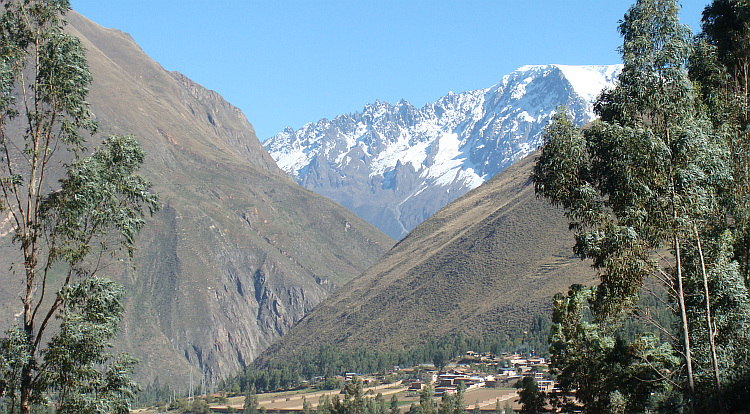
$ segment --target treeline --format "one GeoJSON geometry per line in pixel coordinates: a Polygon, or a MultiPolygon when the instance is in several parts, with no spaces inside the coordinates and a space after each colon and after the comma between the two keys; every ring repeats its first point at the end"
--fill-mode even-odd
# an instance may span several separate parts
{"type": "MultiPolygon", "coordinates": [[[[549,315],[535,314],[527,328],[517,327],[506,333],[480,336],[470,336],[461,333],[440,339],[432,339],[424,344],[416,345],[406,350],[382,350],[374,348],[362,347],[352,350],[344,349],[332,344],[324,344],[316,349],[308,348],[295,358],[274,359],[261,366],[255,365],[247,368],[239,376],[224,383],[222,388],[231,392],[240,393],[253,388],[259,392],[264,392],[297,387],[303,381],[312,381],[317,377],[329,378],[349,372],[364,374],[381,373],[392,371],[394,367],[411,367],[421,364],[433,364],[440,369],[449,361],[460,357],[468,351],[483,352],[490,352],[498,355],[504,352],[533,353],[540,356],[548,356],[548,341],[551,323],[549,315]]],[[[330,386],[334,386],[329,379],[330,386]]]]}
{"type": "MultiPolygon", "coordinates": [[[[231,395],[251,395],[251,390],[266,392],[300,387],[306,381],[315,382],[314,386],[323,390],[341,389],[345,386],[344,382],[336,377],[347,372],[366,374],[390,372],[395,366],[412,367],[421,364],[432,364],[439,368],[452,359],[461,359],[467,351],[488,352],[499,355],[505,352],[527,354],[533,353],[538,356],[549,357],[549,342],[551,319],[549,315],[536,314],[525,328],[517,327],[504,334],[477,336],[459,334],[439,339],[433,339],[424,344],[400,351],[371,349],[365,347],[354,350],[343,350],[333,345],[323,345],[315,350],[309,348],[298,358],[271,361],[264,366],[252,366],[247,368],[238,376],[222,382],[216,387],[231,395]],[[316,382],[315,377],[323,378],[316,382]]],[[[157,378],[142,389],[137,396],[138,406],[167,405],[171,402],[178,402],[188,394],[187,387],[173,387],[157,378]]],[[[662,326],[671,326],[671,316],[662,295],[642,295],[640,309],[646,309],[662,326]]],[[[659,333],[658,329],[648,324],[644,325],[640,319],[630,319],[620,328],[619,335],[629,340],[637,337],[645,331],[659,333]]],[[[379,411],[382,406],[381,401],[370,398],[369,404],[379,411]]],[[[402,379],[393,375],[385,377],[385,381],[402,379]]],[[[200,386],[196,385],[193,394],[200,395],[200,386]]],[[[329,401],[325,406],[333,407],[333,402],[329,401]]]]}
{"type": "MultiPolygon", "coordinates": [[[[336,395],[331,398],[327,395],[322,396],[318,402],[317,408],[313,409],[309,401],[303,400],[302,414],[402,414],[399,401],[395,394],[387,401],[381,393],[369,398],[364,391],[362,380],[356,377],[342,388],[343,398],[336,395]]],[[[461,383],[455,395],[444,393],[439,405],[433,398],[433,388],[429,385],[421,390],[419,403],[412,403],[407,412],[409,414],[467,414],[466,405],[464,399],[465,387],[461,383]]],[[[246,394],[245,405],[240,413],[247,414],[263,414],[267,411],[263,407],[259,407],[257,396],[254,392],[250,392],[246,394]]],[[[495,407],[496,414],[514,414],[509,402],[506,402],[502,407],[498,401],[495,407]]],[[[475,414],[480,414],[479,408],[475,407],[471,412],[475,414]]]]}
{"type": "MultiPolygon", "coordinates": [[[[431,339],[427,343],[413,346],[407,350],[383,350],[365,347],[349,350],[328,343],[316,348],[308,348],[300,355],[294,358],[270,360],[264,365],[254,365],[247,368],[240,375],[221,384],[220,388],[235,394],[243,393],[253,388],[259,392],[267,392],[298,387],[303,380],[313,382],[316,378],[325,378],[316,385],[322,389],[341,388],[342,384],[334,380],[335,376],[350,372],[362,374],[383,373],[391,371],[395,367],[411,367],[423,364],[431,364],[441,370],[450,360],[459,359],[469,351],[499,355],[506,352],[549,357],[549,341],[552,322],[549,315],[536,313],[527,327],[514,327],[506,333],[477,336],[458,334],[438,339],[431,339]]],[[[640,309],[647,310],[653,323],[643,323],[643,318],[631,318],[622,323],[617,335],[627,339],[635,338],[646,332],[662,335],[670,335],[659,330],[658,326],[671,327],[672,320],[663,292],[655,295],[643,295],[640,302],[640,309]]]]}

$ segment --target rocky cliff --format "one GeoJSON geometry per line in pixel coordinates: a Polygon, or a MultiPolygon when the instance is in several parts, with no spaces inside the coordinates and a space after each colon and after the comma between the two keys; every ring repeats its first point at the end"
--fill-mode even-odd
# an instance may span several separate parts
{"type": "MultiPolygon", "coordinates": [[[[235,374],[323,299],[374,263],[394,241],[340,205],[301,187],[280,170],[261,145],[245,115],[214,92],[209,91],[179,73],[167,71],[148,57],[126,33],[101,27],[71,11],[68,30],[82,40],[94,79],[88,99],[99,124],[99,134],[89,141],[93,144],[108,134],[135,134],[148,154],[141,174],[151,180],[164,205],[141,233],[133,266],[108,266],[106,273],[124,283],[127,289],[127,312],[115,348],[130,352],[141,360],[137,377],[146,383],[155,378],[184,386],[192,366],[197,378],[202,370],[213,381],[235,374]]],[[[5,328],[14,321],[20,288],[11,282],[0,287],[4,311],[1,321],[5,328]]],[[[6,233],[2,256],[10,261],[17,260],[17,250],[6,233]]]]}

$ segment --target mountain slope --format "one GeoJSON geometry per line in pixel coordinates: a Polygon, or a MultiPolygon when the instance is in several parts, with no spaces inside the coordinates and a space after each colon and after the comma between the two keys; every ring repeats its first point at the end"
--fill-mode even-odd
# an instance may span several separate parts
{"type": "Polygon", "coordinates": [[[296,131],[289,128],[263,143],[279,165],[302,185],[339,202],[397,240],[443,206],[485,181],[541,145],[541,133],[558,105],[568,105],[578,124],[582,125],[594,119],[592,103],[602,90],[613,85],[621,66],[582,66],[547,65],[523,67],[505,77],[496,85],[490,88],[456,94],[451,93],[420,109],[403,100],[395,105],[379,101],[366,107],[360,112],[308,124],[296,131]]]}
{"type": "Polygon", "coordinates": [[[592,283],[596,280],[594,270],[572,254],[573,237],[561,212],[535,197],[529,177],[535,158],[533,154],[516,163],[476,189],[451,203],[415,228],[376,264],[319,305],[293,327],[291,331],[264,353],[263,359],[288,356],[323,343],[332,343],[345,348],[365,347],[399,348],[460,331],[472,335],[503,331],[508,324],[528,323],[535,312],[550,309],[553,294],[566,290],[573,283],[592,283]]]}
{"type": "MultiPolygon", "coordinates": [[[[127,288],[127,310],[116,348],[130,352],[141,360],[138,376],[146,383],[158,375],[160,380],[185,385],[192,365],[216,380],[236,373],[325,297],[375,262],[394,242],[352,213],[329,200],[297,185],[284,174],[261,146],[244,114],[217,95],[175,72],[167,72],[144,53],[126,33],[103,28],[75,13],[68,13],[69,31],[80,38],[85,47],[94,79],[88,99],[99,124],[99,134],[93,142],[108,134],[135,134],[148,154],[141,173],[152,181],[163,202],[163,209],[150,220],[140,237],[133,270],[126,266],[108,268],[127,288]]],[[[17,303],[13,296],[20,287],[2,286],[2,303],[17,303]]],[[[12,309],[6,309],[3,326],[12,322],[12,309]]],[[[14,255],[16,247],[4,249],[5,258],[14,255]]]]}

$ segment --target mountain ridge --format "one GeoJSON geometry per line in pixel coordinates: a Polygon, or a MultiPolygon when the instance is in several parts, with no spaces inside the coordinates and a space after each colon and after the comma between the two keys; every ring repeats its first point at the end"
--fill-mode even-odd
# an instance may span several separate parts
{"type": "MultiPolygon", "coordinates": [[[[127,352],[140,359],[136,378],[147,384],[158,376],[161,382],[183,387],[192,369],[215,381],[234,375],[329,294],[375,262],[394,241],[339,205],[296,184],[281,170],[262,147],[245,115],[215,92],[206,89],[177,72],[168,72],[144,53],[129,35],[115,29],[106,29],[71,10],[67,15],[66,31],[77,36],[85,48],[93,79],[87,99],[99,125],[98,133],[88,141],[92,147],[108,134],[136,135],[147,155],[140,174],[152,181],[162,201],[162,210],[148,220],[137,241],[138,248],[132,263],[115,263],[104,273],[126,286],[125,313],[114,349],[127,352]]],[[[15,293],[22,288],[13,282],[0,285],[1,303],[16,304],[15,293]]],[[[18,249],[4,236],[0,252],[5,262],[18,263],[18,249]]],[[[17,323],[10,305],[0,313],[1,329],[17,323]]],[[[54,187],[56,177],[49,176],[50,187],[54,187]]]]}
{"type": "Polygon", "coordinates": [[[559,105],[568,105],[578,125],[582,125],[594,119],[592,105],[595,95],[604,88],[612,86],[621,65],[598,66],[528,65],[504,76],[501,81],[492,87],[456,94],[452,92],[418,109],[404,99],[394,105],[379,101],[366,105],[362,111],[309,123],[296,131],[289,128],[262,143],[279,165],[300,184],[342,204],[397,240],[444,205],[479,185],[541,145],[541,132],[559,105]]]}

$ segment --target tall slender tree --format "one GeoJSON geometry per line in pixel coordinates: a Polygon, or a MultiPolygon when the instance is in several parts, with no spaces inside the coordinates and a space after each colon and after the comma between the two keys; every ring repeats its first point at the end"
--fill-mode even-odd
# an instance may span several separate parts
{"type": "Polygon", "coordinates": [[[132,359],[109,355],[107,349],[122,315],[122,291],[119,286],[97,276],[111,253],[132,254],[137,233],[143,225],[144,208],[153,212],[158,206],[156,196],[150,192],[150,183],[134,173],[143,162],[144,154],[134,137],[110,137],[91,156],[85,157],[85,132],[93,133],[96,127],[85,99],[92,79],[83,48],[78,39],[64,31],[64,14],[71,8],[68,0],[3,0],[0,15],[0,208],[13,225],[13,240],[20,249],[21,263],[13,264],[2,283],[19,285],[12,277],[19,274],[23,288],[20,326],[10,330],[0,344],[0,376],[7,379],[1,392],[9,397],[9,412],[29,413],[33,404],[42,404],[55,392],[59,412],[127,411],[127,402],[134,385],[126,375],[133,363],[132,359]],[[59,321],[61,329],[53,335],[44,334],[59,321]]]}
{"type": "Polygon", "coordinates": [[[700,88],[702,102],[712,121],[716,133],[726,144],[730,151],[732,182],[720,195],[721,216],[728,219],[708,221],[713,237],[707,240],[707,255],[711,256],[704,287],[706,300],[704,314],[714,319],[713,325],[702,331],[711,341],[711,355],[715,377],[719,387],[717,391],[719,402],[731,412],[750,404],[750,399],[745,392],[735,391],[750,386],[748,324],[750,320],[747,290],[750,282],[750,183],[750,90],[747,85],[750,80],[750,2],[735,0],[713,0],[705,9],[702,17],[702,31],[698,36],[696,50],[690,62],[690,76],[700,88]]]}
{"type": "Polygon", "coordinates": [[[750,280],[750,177],[750,113],[748,84],[750,73],[750,5],[747,1],[727,0],[714,0],[703,11],[702,30],[697,39],[696,52],[690,61],[690,76],[700,88],[702,102],[710,117],[717,135],[725,142],[730,151],[732,182],[719,196],[725,219],[707,223],[713,228],[706,249],[709,263],[704,288],[712,293],[706,295],[704,314],[714,319],[713,325],[699,332],[712,341],[711,354],[715,378],[718,384],[717,399],[729,411],[739,411],[750,404],[750,396],[741,390],[750,386],[749,354],[750,342],[748,331],[750,317],[747,290],[750,280]]]}
{"type": "Polygon", "coordinates": [[[390,401],[389,410],[389,414],[400,414],[401,412],[399,407],[399,403],[398,398],[396,394],[393,394],[390,401]]]}
{"type": "Polygon", "coordinates": [[[645,277],[660,277],[673,298],[680,323],[679,347],[684,363],[684,390],[693,412],[696,404],[696,375],[704,376],[704,367],[696,374],[695,347],[697,340],[703,356],[704,336],[692,331],[707,331],[707,347],[714,351],[710,289],[701,288],[708,285],[707,262],[718,257],[704,258],[699,241],[714,237],[727,222],[721,196],[732,186],[731,149],[715,130],[688,74],[687,65],[693,49],[689,30],[678,21],[678,2],[666,0],[639,0],[631,7],[619,27],[623,40],[620,50],[624,65],[616,88],[603,94],[595,106],[602,119],[581,134],[563,114],[547,130],[548,140],[535,168],[533,177],[538,193],[564,208],[576,233],[576,253],[584,258],[591,258],[601,277],[592,310],[599,327],[618,326],[614,322],[633,309],[645,277]],[[669,249],[672,258],[661,260],[658,254],[669,249]],[[699,304],[692,299],[700,293],[704,300],[699,304]],[[694,280],[704,280],[700,287],[694,280]]]}

